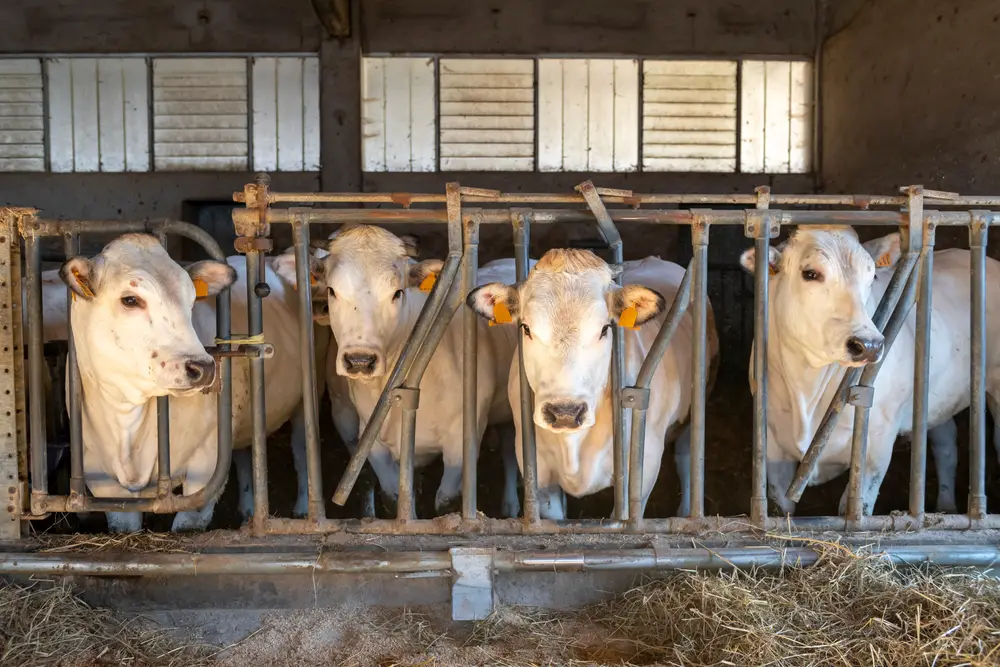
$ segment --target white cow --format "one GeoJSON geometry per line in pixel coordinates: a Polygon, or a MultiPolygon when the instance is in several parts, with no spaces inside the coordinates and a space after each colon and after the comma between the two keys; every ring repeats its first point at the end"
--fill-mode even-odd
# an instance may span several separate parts
{"type": "MultiPolygon", "coordinates": [[[[884,341],[871,319],[900,255],[900,236],[896,233],[862,244],[850,227],[804,227],[796,230],[783,249],[771,247],[769,261],[773,275],[769,283],[768,402],[767,471],[769,495],[785,513],[793,513],[795,504],[784,495],[804,455],[847,368],[874,363],[882,357],[884,341]]],[[[955,415],[970,405],[970,327],[970,255],[967,250],[952,249],[935,252],[932,297],[928,422],[930,443],[938,472],[937,511],[955,511],[955,415]]],[[[898,436],[911,436],[915,331],[915,308],[887,353],[875,383],[874,404],[870,412],[868,447],[862,489],[864,514],[870,515],[898,436]]],[[[849,469],[854,407],[846,405],[809,485],[822,484],[849,469]]],[[[987,391],[992,398],[1000,397],[1000,347],[987,347],[987,391]]],[[[997,337],[1000,320],[1000,293],[991,288],[987,303],[988,341],[997,337]]],[[[987,262],[987,286],[1000,285],[1000,264],[990,258],[987,262]]],[[[754,269],[754,248],[742,254],[741,263],[751,274],[754,269]]],[[[840,501],[841,513],[846,509],[846,489],[840,501]]],[[[751,390],[755,390],[752,360],[750,370],[751,390]]]]}
{"type": "MultiPolygon", "coordinates": [[[[75,256],[64,264],[59,275],[77,296],[70,311],[84,395],[83,422],[85,479],[92,493],[104,497],[151,496],[156,477],[157,447],[155,397],[170,395],[171,475],[187,495],[204,488],[216,466],[217,450],[216,395],[200,393],[214,381],[215,363],[205,350],[215,337],[214,294],[231,285],[233,329],[246,320],[245,264],[242,257],[230,257],[227,263],[207,260],[183,268],[170,258],[154,236],[130,233],[113,241],[93,260],[75,256]],[[196,302],[196,288],[210,298],[196,302]]],[[[272,292],[263,302],[266,340],[274,344],[275,356],[265,362],[266,424],[270,433],[294,416],[301,423],[301,375],[298,357],[298,320],[295,293],[267,266],[265,276],[272,292]]],[[[252,438],[248,360],[232,361],[233,433],[235,447],[248,446],[252,438]]],[[[214,511],[214,501],[200,510],[177,513],[172,530],[205,529],[214,511]]],[[[141,525],[140,513],[108,513],[111,531],[137,530],[141,525]]],[[[253,499],[241,492],[241,511],[249,515],[253,499]]],[[[243,478],[250,472],[238,465],[242,490],[250,488],[243,478]]],[[[300,426],[293,438],[303,436],[300,426]]]]}
{"type": "MultiPolygon", "coordinates": [[[[360,420],[359,431],[364,429],[392,369],[429,295],[418,287],[443,268],[441,260],[413,261],[414,249],[398,237],[379,227],[351,226],[340,229],[330,242],[322,278],[328,292],[328,317],[339,351],[328,359],[328,378],[348,378],[350,395],[360,420]]],[[[421,406],[416,421],[415,464],[420,467],[440,453],[444,458],[444,471],[434,504],[440,513],[460,495],[462,471],[462,320],[456,314],[432,357],[421,383],[421,406]]],[[[512,335],[481,324],[479,335],[477,410],[480,442],[487,424],[509,424],[512,414],[501,389],[517,344],[512,335]]],[[[390,411],[369,458],[384,494],[392,503],[398,498],[400,411],[390,411]]],[[[519,510],[516,489],[516,465],[512,450],[512,436],[503,440],[505,479],[503,505],[504,516],[516,516],[519,510]]],[[[483,266],[479,273],[482,280],[514,279],[513,260],[501,260],[483,266]]]]}
{"type": "MultiPolygon", "coordinates": [[[[612,269],[594,253],[584,250],[551,250],[540,259],[523,284],[513,286],[497,282],[475,289],[466,301],[481,317],[494,321],[497,307],[503,305],[524,333],[524,367],[534,394],[539,499],[542,518],[565,519],[564,491],[580,498],[613,485],[613,404],[610,389],[611,331],[628,308],[639,331],[625,330],[625,386],[632,384],[661,325],[666,300],[673,300],[685,271],[678,265],[652,257],[623,264],[623,288],[614,284],[612,269]]],[[[676,438],[675,459],[685,498],[689,498],[689,429],[686,425],[691,405],[693,320],[685,314],[653,377],[646,426],[642,489],[645,504],[658,475],[664,446],[676,438]]],[[[518,463],[523,466],[521,455],[520,385],[517,359],[511,364],[508,391],[516,427],[518,463]]],[[[717,362],[718,344],[709,304],[707,354],[713,376],[717,362]]],[[[685,516],[689,510],[683,500],[679,512],[685,516]]]]}

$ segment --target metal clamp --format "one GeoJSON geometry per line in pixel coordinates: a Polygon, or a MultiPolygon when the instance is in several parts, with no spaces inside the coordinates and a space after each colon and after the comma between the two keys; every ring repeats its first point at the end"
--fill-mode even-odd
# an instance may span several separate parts
{"type": "Polygon", "coordinates": [[[235,239],[234,246],[237,253],[242,254],[247,254],[253,252],[270,252],[273,248],[273,241],[268,237],[256,237],[240,236],[235,239]]]}
{"type": "Polygon", "coordinates": [[[988,237],[988,230],[993,216],[993,212],[984,210],[971,210],[970,213],[969,240],[970,248],[981,248],[986,245],[988,237]]]}
{"type": "Polygon", "coordinates": [[[268,343],[260,344],[241,344],[230,350],[223,350],[216,346],[206,348],[207,352],[212,356],[216,364],[216,371],[212,384],[201,391],[202,394],[220,393],[223,387],[222,380],[222,373],[218,372],[220,361],[224,358],[258,358],[269,359],[273,357],[275,352],[273,344],[268,343]]]}
{"type": "Polygon", "coordinates": [[[863,385],[856,385],[851,387],[848,399],[848,403],[856,407],[869,408],[873,407],[874,395],[874,387],[863,385]]]}
{"type": "Polygon", "coordinates": [[[744,211],[745,218],[744,227],[745,238],[757,238],[762,235],[765,229],[767,238],[776,238],[780,232],[781,220],[780,212],[767,209],[748,209],[744,211]]]}
{"type": "Polygon", "coordinates": [[[650,392],[649,388],[637,387],[623,387],[621,394],[621,403],[622,407],[630,409],[647,410],[649,405],[650,392]]]}
{"type": "Polygon", "coordinates": [[[492,614],[494,606],[494,589],[493,584],[494,562],[494,550],[486,548],[462,548],[457,547],[449,549],[453,573],[452,596],[452,621],[477,621],[486,619],[492,614]]]}
{"type": "Polygon", "coordinates": [[[419,407],[420,388],[398,387],[391,392],[394,407],[399,407],[403,409],[415,410],[419,407]]]}

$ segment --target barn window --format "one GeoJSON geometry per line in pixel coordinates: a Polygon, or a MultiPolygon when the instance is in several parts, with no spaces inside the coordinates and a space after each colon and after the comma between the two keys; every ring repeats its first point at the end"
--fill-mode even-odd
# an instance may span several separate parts
{"type": "Polygon", "coordinates": [[[600,59],[546,59],[538,60],[538,117],[539,171],[571,171],[626,172],[636,170],[638,161],[638,129],[639,113],[638,60],[600,59]]]}
{"type": "Polygon", "coordinates": [[[44,136],[44,118],[43,85],[41,62],[38,58],[26,59],[0,59],[0,171],[7,172],[18,171],[45,171],[44,136]]]}
{"type": "Polygon", "coordinates": [[[261,57],[253,59],[252,98],[253,126],[253,170],[278,171],[318,171],[320,150],[319,61],[317,57],[261,57]]]}
{"type": "Polygon", "coordinates": [[[741,128],[741,171],[751,173],[807,173],[811,168],[813,74],[810,62],[800,62],[747,60],[742,63],[741,128]]]}
{"type": "Polygon", "coordinates": [[[385,171],[424,172],[436,170],[436,154],[435,89],[434,60],[426,58],[364,58],[362,70],[362,161],[365,171],[376,172],[385,171]]]}
{"type": "Polygon", "coordinates": [[[49,137],[49,155],[51,172],[117,172],[149,170],[149,135],[147,62],[143,57],[127,58],[64,58],[47,60],[49,137]]]}
{"type": "Polygon", "coordinates": [[[643,119],[642,162],[644,171],[699,172],[732,172],[736,170],[737,146],[737,82],[735,61],[664,61],[646,60],[643,71],[643,119]]]}

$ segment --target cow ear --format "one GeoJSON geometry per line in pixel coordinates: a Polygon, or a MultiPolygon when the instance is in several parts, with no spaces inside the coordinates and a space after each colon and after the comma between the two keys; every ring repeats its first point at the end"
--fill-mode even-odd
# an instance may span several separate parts
{"type": "Polygon", "coordinates": [[[187,271],[195,286],[196,298],[199,300],[216,295],[224,289],[229,287],[236,281],[237,275],[235,268],[226,263],[213,260],[205,260],[194,263],[187,267],[187,271]]]}
{"type": "Polygon", "coordinates": [[[466,304],[479,316],[489,321],[491,326],[495,324],[509,324],[519,316],[519,295],[516,287],[500,283],[490,283],[474,289],[466,298],[466,304]]]}
{"type": "Polygon", "coordinates": [[[77,256],[66,261],[59,270],[60,279],[73,291],[74,295],[89,300],[95,298],[97,280],[95,263],[85,257],[77,256]]]}
{"type": "MultiPolygon", "coordinates": [[[[294,246],[272,259],[272,268],[281,278],[294,289],[298,290],[294,246]]],[[[315,292],[323,285],[325,276],[325,267],[323,261],[309,253],[310,273],[310,289],[315,292]]]]}
{"type": "Polygon", "coordinates": [[[422,291],[429,292],[433,287],[443,267],[443,261],[434,259],[415,263],[409,266],[408,270],[407,287],[417,287],[422,291]]]}
{"type": "Polygon", "coordinates": [[[621,327],[632,329],[637,329],[642,325],[662,313],[665,308],[665,300],[663,296],[654,290],[638,285],[627,285],[619,289],[613,291],[610,296],[610,310],[612,315],[621,327]]]}
{"type": "Polygon", "coordinates": [[[901,255],[901,239],[898,232],[883,237],[871,240],[863,244],[864,248],[869,252],[875,262],[876,270],[880,270],[894,267],[901,255]]]}
{"type": "MultiPolygon", "coordinates": [[[[782,253],[785,244],[783,243],[777,247],[769,246],[769,273],[773,276],[780,272],[780,268],[782,253]]],[[[755,248],[749,248],[743,252],[740,258],[740,265],[752,276],[755,271],[755,259],[756,255],[755,248]]]]}
{"type": "Polygon", "coordinates": [[[419,257],[419,236],[412,234],[405,234],[398,237],[403,242],[405,255],[408,257],[415,259],[419,257]]]}

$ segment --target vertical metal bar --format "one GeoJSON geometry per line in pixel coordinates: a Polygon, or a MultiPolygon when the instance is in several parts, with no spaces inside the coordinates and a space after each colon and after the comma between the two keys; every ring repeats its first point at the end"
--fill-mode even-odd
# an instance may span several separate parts
{"type": "Polygon", "coordinates": [[[970,485],[968,512],[971,519],[980,520],[986,516],[987,506],[985,487],[986,433],[986,364],[985,345],[986,317],[986,256],[989,226],[993,215],[985,211],[972,211],[970,221],[971,279],[971,376],[970,385],[971,393],[970,416],[970,485]]]}
{"type": "Polygon", "coordinates": [[[690,449],[691,480],[690,517],[704,517],[704,480],[707,379],[707,259],[709,226],[707,220],[694,211],[691,230],[693,255],[692,262],[693,275],[692,280],[693,285],[691,294],[693,327],[693,363],[690,449]]]}
{"type": "Polygon", "coordinates": [[[863,515],[863,485],[868,443],[868,431],[870,411],[870,406],[856,406],[854,416],[852,447],[846,516],[849,522],[860,522],[863,515]]]}
{"type": "MultiPolygon", "coordinates": [[[[402,405],[400,433],[399,472],[399,480],[397,510],[397,520],[403,522],[416,518],[414,498],[414,466],[417,405],[402,405]]],[[[406,402],[409,397],[404,389],[399,389],[392,400],[398,405],[406,402]]],[[[419,396],[419,394],[410,394],[410,396],[419,396]]]]}
{"type": "Polygon", "coordinates": [[[767,410],[768,388],[767,363],[769,328],[769,288],[770,266],[769,258],[772,216],[765,214],[748,215],[748,220],[752,221],[746,233],[754,238],[755,248],[754,288],[755,292],[753,362],[755,391],[754,396],[753,449],[751,479],[751,521],[758,526],[763,526],[767,518],[767,479],[766,462],[767,440],[767,410]]]}
{"type": "MultiPolygon", "coordinates": [[[[248,361],[250,368],[250,401],[252,417],[252,463],[254,503],[253,525],[256,530],[262,532],[269,515],[269,510],[266,438],[266,418],[264,366],[264,358],[252,358],[248,361]]],[[[261,254],[256,251],[246,252],[247,306],[248,336],[252,337],[263,333],[263,318],[262,299],[257,295],[255,287],[263,279],[261,254]]]]}
{"type": "MultiPolygon", "coordinates": [[[[218,420],[217,427],[218,457],[216,463],[216,470],[206,489],[213,488],[212,482],[216,476],[228,475],[231,462],[233,437],[232,390],[232,360],[228,357],[223,357],[218,362],[217,372],[222,374],[222,388],[217,397],[217,408],[218,420]]],[[[231,288],[227,287],[216,296],[216,337],[220,340],[231,340],[231,288]]],[[[222,352],[231,350],[231,344],[219,344],[219,348],[222,352]]],[[[221,495],[221,486],[216,496],[221,495]]]]}
{"type": "Polygon", "coordinates": [[[157,497],[164,497],[170,494],[172,490],[171,478],[169,418],[169,401],[167,397],[157,397],[156,407],[157,411],[158,472],[157,483],[157,497]]]}
{"type": "Polygon", "coordinates": [[[923,220],[922,207],[910,207],[911,225],[920,225],[922,230],[922,246],[920,256],[919,282],[917,304],[914,356],[914,387],[909,496],[909,509],[912,517],[922,517],[925,512],[925,493],[929,389],[929,357],[931,341],[932,283],[935,236],[935,223],[923,220]]]}
{"type": "Polygon", "coordinates": [[[30,411],[31,481],[33,497],[48,495],[46,423],[46,407],[43,375],[46,371],[43,348],[42,293],[41,278],[41,240],[32,233],[25,237],[26,252],[28,335],[28,344],[30,411]]]}
{"type": "MultiPolygon", "coordinates": [[[[530,525],[539,523],[538,486],[534,412],[534,397],[525,372],[523,349],[523,333],[518,327],[518,362],[520,393],[522,462],[522,474],[524,486],[524,521],[530,525]]],[[[531,212],[523,209],[511,209],[514,240],[516,271],[516,279],[519,284],[528,278],[531,212]]]]}
{"type": "Polygon", "coordinates": [[[311,521],[318,521],[326,517],[323,497],[319,431],[318,426],[319,421],[313,316],[312,307],[310,237],[309,222],[299,209],[291,209],[293,240],[295,249],[297,290],[299,313],[299,352],[302,377],[302,387],[308,490],[308,516],[311,521]]]}
{"type": "MultiPolygon", "coordinates": [[[[478,355],[478,315],[470,308],[465,308],[463,312],[463,450],[462,508],[463,520],[472,521],[477,518],[477,466],[479,451],[479,430],[477,409],[478,355]]],[[[479,217],[474,215],[464,225],[463,275],[461,294],[468,295],[478,284],[478,270],[479,217]]]]}
{"type": "MultiPolygon", "coordinates": [[[[73,297],[73,292],[68,287],[66,291],[67,309],[67,371],[66,378],[69,397],[68,409],[69,415],[70,459],[71,474],[70,479],[70,493],[82,498],[86,496],[86,489],[84,477],[82,423],[82,389],[72,327],[70,321],[73,297]]],[[[81,251],[78,234],[67,234],[64,238],[64,251],[67,259],[74,257],[81,251]]]]}
{"type": "Polygon", "coordinates": [[[643,498],[642,489],[644,457],[645,453],[645,430],[646,424],[649,392],[646,388],[644,406],[632,405],[630,438],[629,443],[629,486],[628,490],[629,510],[629,528],[634,532],[642,532],[644,525],[643,498]]]}
{"type": "Polygon", "coordinates": [[[0,513],[0,539],[19,539],[22,534],[22,517],[27,499],[22,496],[21,480],[27,479],[28,454],[26,449],[25,400],[23,365],[24,353],[21,329],[23,325],[22,283],[20,277],[20,263],[18,223],[24,213],[9,208],[0,212],[0,315],[0,368],[4,369],[0,374],[0,414],[4,415],[0,432],[0,479],[7,480],[6,514],[0,513]]]}

